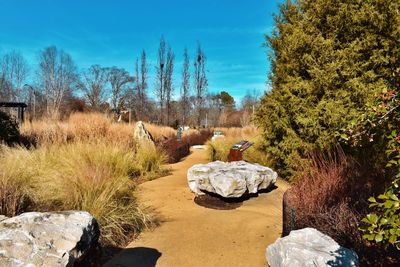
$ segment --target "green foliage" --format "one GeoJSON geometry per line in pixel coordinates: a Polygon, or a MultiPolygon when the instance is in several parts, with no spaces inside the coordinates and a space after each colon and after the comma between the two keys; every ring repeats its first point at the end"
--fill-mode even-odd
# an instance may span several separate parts
{"type": "Polygon", "coordinates": [[[0,111],[0,143],[3,142],[7,144],[8,145],[10,145],[19,141],[20,134],[19,133],[19,128],[17,123],[11,116],[4,112],[0,111]]]}
{"type": "Polygon", "coordinates": [[[396,179],[384,194],[379,195],[377,199],[374,197],[369,198],[370,206],[375,212],[368,214],[362,221],[363,225],[360,229],[364,234],[364,238],[377,243],[382,243],[386,248],[389,244],[393,245],[400,250],[400,199],[399,201],[400,193],[400,179],[396,179]]]}
{"type": "Polygon", "coordinates": [[[376,92],[381,92],[386,86],[386,81],[400,74],[400,62],[398,58],[400,51],[399,31],[400,25],[399,13],[400,9],[400,1],[380,0],[365,1],[325,0],[301,0],[297,1],[288,1],[280,7],[280,13],[275,17],[276,25],[272,35],[268,36],[266,45],[271,49],[272,72],[270,76],[273,89],[264,96],[255,116],[255,122],[263,129],[264,149],[275,159],[275,166],[283,176],[290,176],[311,149],[330,149],[337,141],[334,134],[337,130],[350,127],[352,120],[360,116],[366,103],[372,100],[376,92]]]}
{"type": "Polygon", "coordinates": [[[372,102],[368,103],[366,112],[359,118],[353,122],[353,126],[346,131],[339,134],[341,138],[353,147],[364,147],[368,145],[372,146],[376,144],[386,152],[387,168],[387,175],[386,179],[382,179],[382,183],[389,178],[389,180],[393,180],[391,184],[386,190],[384,194],[380,194],[377,198],[373,197],[368,198],[372,212],[363,219],[360,229],[364,234],[363,237],[371,241],[382,244],[387,247],[390,243],[400,250],[400,190],[399,186],[400,176],[400,134],[398,130],[400,123],[400,84],[393,82],[388,89],[384,89],[372,102]]]}

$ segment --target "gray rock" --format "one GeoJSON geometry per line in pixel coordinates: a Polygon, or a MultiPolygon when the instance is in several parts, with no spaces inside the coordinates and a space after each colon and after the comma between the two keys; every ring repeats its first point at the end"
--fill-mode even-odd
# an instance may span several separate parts
{"type": "Polygon", "coordinates": [[[146,141],[154,143],[154,140],[152,136],[149,131],[145,128],[144,124],[142,121],[138,121],[135,126],[134,131],[134,137],[136,141],[141,142],[146,141]]]}
{"type": "Polygon", "coordinates": [[[285,267],[300,266],[309,267],[336,266],[351,267],[359,266],[358,257],[356,253],[352,250],[342,247],[330,237],[313,228],[303,228],[305,229],[291,231],[289,235],[279,239],[274,243],[267,247],[266,254],[267,261],[270,267],[285,267]]]}
{"type": "Polygon", "coordinates": [[[99,237],[99,230],[97,222],[89,213],[80,211],[66,211],[64,212],[48,212],[44,213],[36,212],[29,212],[4,220],[0,222],[0,266],[73,266],[73,264],[80,261],[85,257],[92,247],[96,245],[99,237]]]}
{"type": "Polygon", "coordinates": [[[271,169],[257,164],[252,164],[244,161],[228,162],[216,161],[205,164],[196,164],[189,169],[187,177],[189,186],[191,191],[199,195],[205,194],[202,191],[214,193],[226,198],[237,198],[242,196],[247,192],[252,193],[256,193],[260,190],[265,189],[276,183],[277,173],[271,169]]]}

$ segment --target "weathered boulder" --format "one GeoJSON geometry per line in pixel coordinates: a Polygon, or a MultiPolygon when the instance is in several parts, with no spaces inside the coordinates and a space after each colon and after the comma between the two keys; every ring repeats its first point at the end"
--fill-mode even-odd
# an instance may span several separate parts
{"type": "Polygon", "coordinates": [[[28,212],[15,217],[9,218],[0,222],[0,266],[70,266],[82,260],[93,247],[96,246],[99,236],[99,230],[97,222],[89,213],[80,211],[66,211],[62,212],[48,212],[44,213],[36,212],[28,212]]]}
{"type": "Polygon", "coordinates": [[[135,140],[139,142],[146,141],[153,142],[154,144],[154,140],[152,136],[148,130],[146,129],[144,124],[142,121],[138,121],[135,126],[134,131],[134,136],[135,140]]]}
{"type": "Polygon", "coordinates": [[[274,243],[267,247],[266,254],[267,261],[270,267],[285,267],[300,266],[309,267],[336,266],[341,266],[346,267],[359,266],[357,254],[352,250],[342,247],[330,237],[313,228],[303,228],[305,229],[291,231],[289,235],[279,239],[274,243]]]}
{"type": "Polygon", "coordinates": [[[265,189],[276,183],[277,173],[271,169],[257,164],[253,164],[243,161],[229,162],[215,161],[207,164],[196,164],[189,169],[187,177],[190,189],[195,193],[199,195],[204,194],[203,191],[214,193],[226,198],[237,198],[243,196],[246,192],[251,193],[256,193],[260,190],[265,189]]]}

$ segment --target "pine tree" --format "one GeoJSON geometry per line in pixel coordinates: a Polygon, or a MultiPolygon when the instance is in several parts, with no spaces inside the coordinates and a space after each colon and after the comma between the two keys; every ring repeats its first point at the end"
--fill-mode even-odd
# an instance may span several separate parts
{"type": "Polygon", "coordinates": [[[270,48],[272,90],[265,95],[256,113],[255,120],[262,128],[265,148],[276,160],[276,168],[280,169],[282,175],[290,175],[297,164],[301,163],[307,152],[313,149],[328,149],[335,144],[335,131],[348,127],[353,119],[359,116],[366,103],[378,92],[385,90],[387,82],[400,74],[400,2],[387,0],[300,0],[298,1],[288,1],[280,6],[280,12],[275,18],[275,29],[271,35],[266,37],[266,46],[270,48]]]}

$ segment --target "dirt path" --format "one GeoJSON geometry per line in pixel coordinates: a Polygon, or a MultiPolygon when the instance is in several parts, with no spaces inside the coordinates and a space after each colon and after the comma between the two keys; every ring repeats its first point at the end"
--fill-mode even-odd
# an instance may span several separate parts
{"type": "Polygon", "coordinates": [[[139,199],[145,204],[154,207],[160,214],[164,222],[154,230],[144,232],[124,250],[104,266],[133,266],[137,267],[168,266],[174,267],[187,266],[194,267],[198,266],[239,267],[249,267],[266,266],[265,259],[265,249],[267,245],[275,241],[281,234],[281,214],[282,196],[287,187],[286,182],[278,181],[276,190],[245,201],[242,206],[235,210],[216,210],[204,208],[194,203],[194,196],[189,190],[186,177],[187,169],[197,163],[207,163],[206,151],[197,149],[183,161],[172,165],[172,175],[141,184],[139,199]]]}

